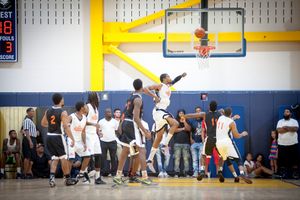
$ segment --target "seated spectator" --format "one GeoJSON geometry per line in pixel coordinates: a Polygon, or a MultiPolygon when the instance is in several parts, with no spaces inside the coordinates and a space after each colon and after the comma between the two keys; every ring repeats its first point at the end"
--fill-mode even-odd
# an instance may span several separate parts
{"type": "Polygon", "coordinates": [[[31,169],[34,176],[38,178],[49,178],[50,176],[50,166],[52,162],[50,156],[44,153],[44,149],[42,144],[38,143],[36,146],[36,148],[37,156],[31,160],[32,169],[31,167],[31,169]]]}
{"type": "Polygon", "coordinates": [[[20,146],[20,141],[17,137],[17,134],[15,130],[11,130],[10,132],[9,130],[9,138],[4,139],[3,142],[3,147],[1,163],[1,168],[0,179],[3,179],[4,177],[4,172],[5,164],[9,162],[15,163],[17,168],[17,174],[16,179],[21,179],[21,169],[20,152],[19,154],[20,146]]]}
{"type": "Polygon", "coordinates": [[[252,154],[250,153],[249,152],[246,156],[246,161],[245,159],[244,165],[245,173],[248,178],[254,178],[261,177],[261,175],[263,172],[267,174],[272,176],[272,179],[277,178],[279,178],[279,176],[274,173],[273,172],[272,170],[268,169],[261,164],[263,157],[260,156],[262,155],[257,156],[258,160],[255,164],[252,160],[252,154]]]}
{"type": "Polygon", "coordinates": [[[73,162],[70,174],[72,178],[75,178],[80,171],[82,162],[83,160],[76,152],[75,158],[73,162]]]}
{"type": "Polygon", "coordinates": [[[176,119],[179,123],[179,125],[174,134],[174,153],[173,157],[175,162],[174,166],[175,176],[173,177],[177,178],[179,176],[180,170],[180,163],[181,155],[183,155],[184,165],[184,176],[186,177],[190,177],[188,173],[189,171],[189,160],[190,156],[189,152],[190,146],[191,122],[187,119],[181,119],[181,117],[185,114],[185,110],[184,109],[180,109],[177,113],[176,119]]]}

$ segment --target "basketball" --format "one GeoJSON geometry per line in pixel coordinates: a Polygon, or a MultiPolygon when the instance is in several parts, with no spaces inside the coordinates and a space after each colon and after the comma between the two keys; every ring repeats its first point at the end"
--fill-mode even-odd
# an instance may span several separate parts
{"type": "Polygon", "coordinates": [[[205,35],[205,30],[201,27],[200,27],[196,29],[194,33],[197,38],[203,38],[205,35]]]}

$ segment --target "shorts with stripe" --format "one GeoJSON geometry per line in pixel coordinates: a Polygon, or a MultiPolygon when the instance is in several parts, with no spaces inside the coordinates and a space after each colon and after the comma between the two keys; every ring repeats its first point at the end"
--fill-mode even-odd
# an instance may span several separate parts
{"type": "Polygon", "coordinates": [[[153,110],[153,118],[155,122],[156,126],[156,132],[160,131],[162,129],[169,124],[167,120],[168,117],[170,117],[174,118],[172,114],[169,112],[163,109],[155,108],[153,110]]]}
{"type": "Polygon", "coordinates": [[[129,119],[124,119],[123,123],[122,124],[122,133],[123,137],[122,138],[121,143],[126,144],[122,146],[126,146],[135,144],[140,147],[145,147],[145,142],[146,144],[145,138],[142,134],[139,128],[135,122],[129,119]]]}
{"type": "Polygon", "coordinates": [[[219,156],[220,154],[216,146],[216,138],[208,137],[205,140],[205,141],[203,145],[203,149],[202,154],[208,157],[210,157],[213,155],[214,147],[215,149],[218,153],[219,156]]]}
{"type": "Polygon", "coordinates": [[[48,132],[46,141],[47,143],[47,148],[52,159],[53,160],[63,159],[67,159],[67,147],[65,139],[63,135],[61,134],[53,134],[49,133],[48,132]]]}
{"type": "Polygon", "coordinates": [[[90,157],[90,154],[88,149],[87,148],[85,152],[84,150],[84,146],[83,141],[78,141],[76,142],[75,140],[75,143],[73,147],[71,147],[72,140],[67,136],[66,139],[68,151],[68,160],[74,160],[75,158],[75,153],[77,153],[81,158],[85,158],[90,157]]]}
{"type": "Polygon", "coordinates": [[[86,140],[87,150],[91,156],[94,155],[101,155],[102,153],[100,142],[100,140],[98,136],[99,135],[95,133],[95,134],[86,133],[86,140]]]}
{"type": "Polygon", "coordinates": [[[216,145],[218,149],[219,153],[223,158],[225,161],[228,158],[232,159],[236,158],[237,159],[241,159],[241,156],[238,150],[234,141],[230,138],[225,138],[223,139],[218,139],[216,143],[216,145]]]}

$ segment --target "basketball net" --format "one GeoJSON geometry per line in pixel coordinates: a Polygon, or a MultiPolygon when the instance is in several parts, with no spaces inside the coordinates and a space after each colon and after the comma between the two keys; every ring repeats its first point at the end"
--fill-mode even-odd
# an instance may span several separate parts
{"type": "Polygon", "coordinates": [[[211,50],[215,50],[215,47],[213,46],[195,46],[194,49],[198,52],[194,53],[196,54],[196,56],[198,63],[199,69],[201,69],[208,68],[209,66],[209,59],[211,54],[211,50]]]}

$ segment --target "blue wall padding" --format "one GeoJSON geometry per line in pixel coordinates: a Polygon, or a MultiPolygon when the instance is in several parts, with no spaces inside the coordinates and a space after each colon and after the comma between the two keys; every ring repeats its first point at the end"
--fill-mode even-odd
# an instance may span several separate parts
{"type": "MultiPolygon", "coordinates": [[[[269,144],[270,130],[276,128],[278,119],[282,119],[282,114],[278,114],[278,110],[280,106],[289,106],[300,102],[300,91],[215,91],[184,91],[180,92],[172,92],[171,99],[171,104],[168,109],[175,117],[178,109],[184,108],[188,112],[194,112],[195,106],[200,106],[203,111],[207,111],[210,100],[216,100],[220,106],[225,105],[231,105],[237,108],[243,107],[243,123],[238,125],[239,131],[245,130],[249,132],[249,137],[244,137],[244,144],[240,144],[242,140],[238,141],[238,146],[243,157],[246,152],[251,152],[254,158],[259,153],[263,153],[266,161],[265,166],[270,167],[268,158],[269,152],[269,144]],[[201,93],[208,93],[208,101],[200,101],[201,93]],[[240,149],[244,146],[244,152],[240,149]]],[[[50,93],[0,93],[0,106],[4,107],[9,106],[43,107],[52,106],[52,102],[51,98],[54,92],[50,93]]],[[[99,92],[100,98],[102,93],[109,93],[109,101],[100,101],[99,116],[99,120],[105,117],[104,111],[107,107],[113,109],[120,108],[122,112],[127,100],[131,91],[105,91],[99,92]]],[[[143,93],[144,109],[144,114],[143,118],[149,125],[150,130],[154,122],[152,118],[152,111],[154,104],[152,98],[143,93]]],[[[65,106],[74,106],[77,101],[82,100],[87,101],[88,91],[83,93],[63,93],[65,101],[65,106]]],[[[169,170],[173,172],[173,159],[171,155],[169,170]]],[[[231,174],[225,166],[225,176],[233,177],[231,174]]],[[[151,140],[147,144],[147,156],[151,147],[151,140]]],[[[215,169],[210,169],[211,173],[215,173],[215,169]]],[[[190,163],[190,170],[192,170],[192,163],[190,163]]],[[[173,147],[173,138],[170,146],[173,147]]],[[[125,170],[129,169],[127,163],[125,170]]],[[[240,123],[242,120],[236,122],[240,123]]]]}

